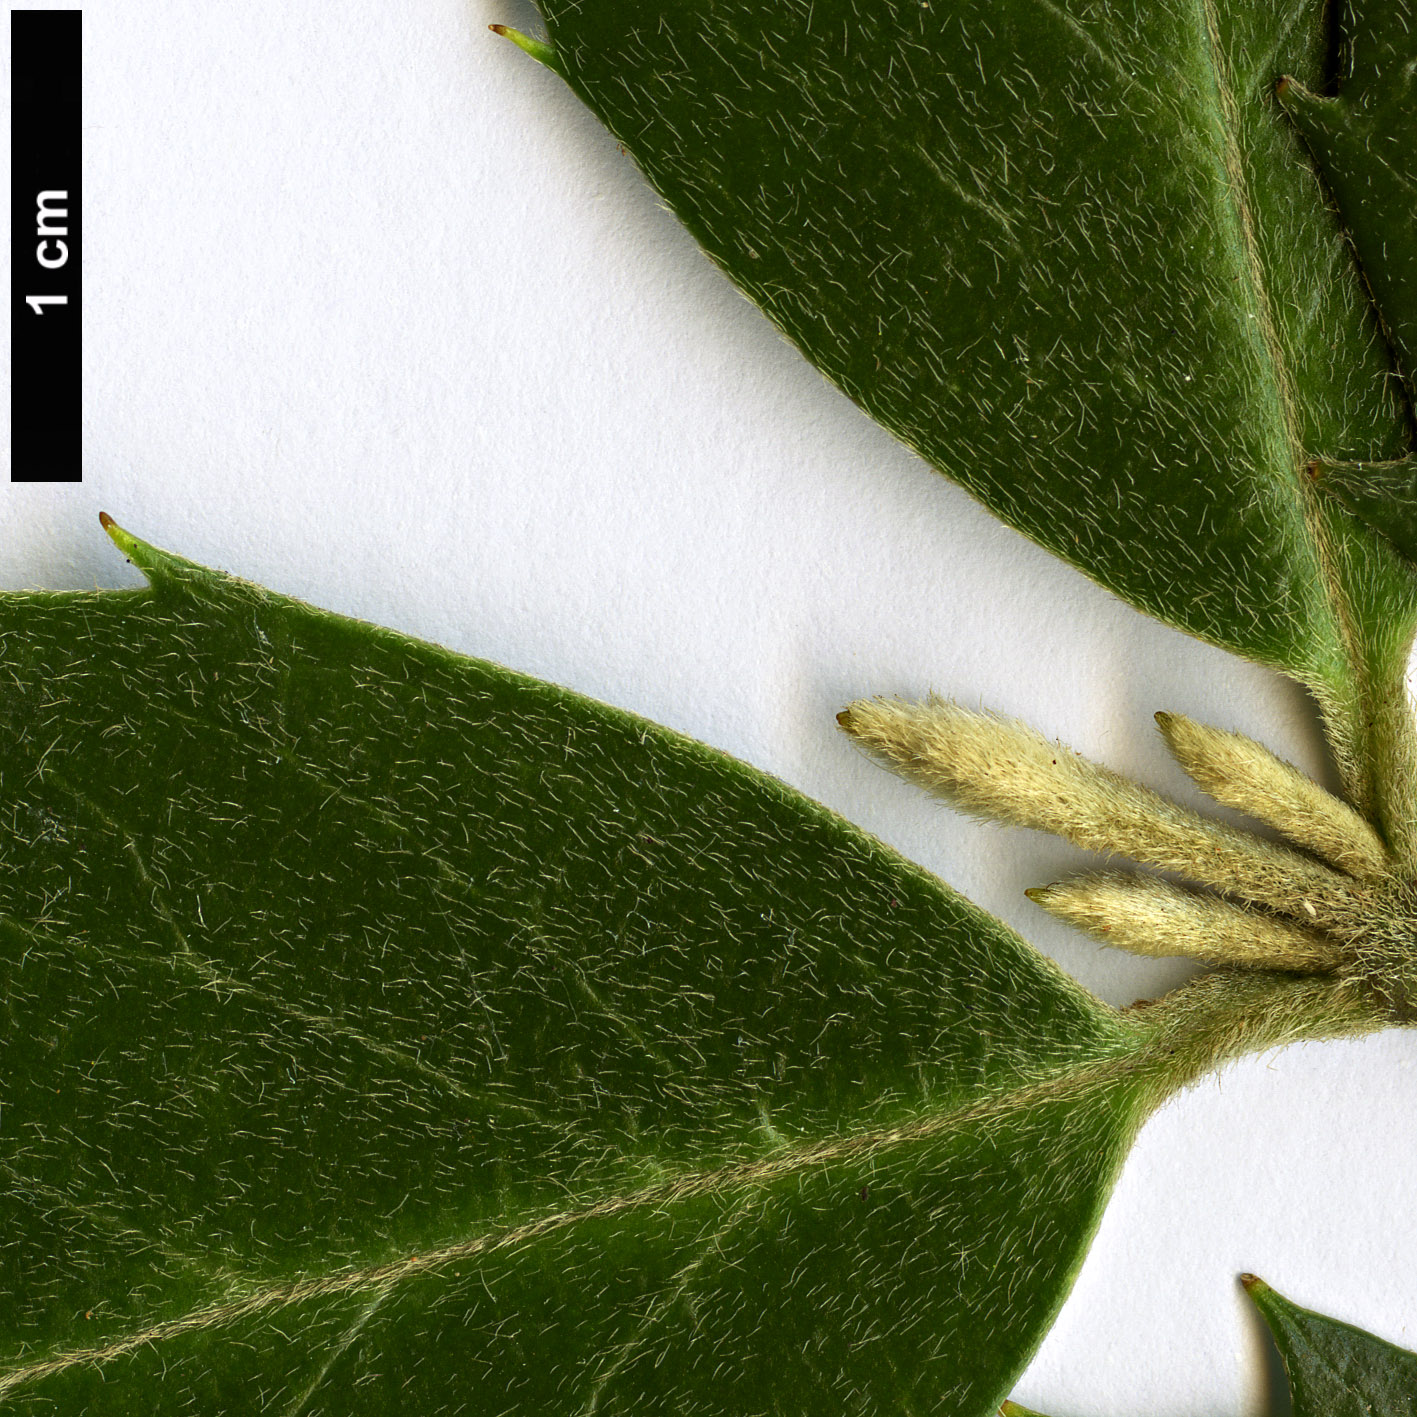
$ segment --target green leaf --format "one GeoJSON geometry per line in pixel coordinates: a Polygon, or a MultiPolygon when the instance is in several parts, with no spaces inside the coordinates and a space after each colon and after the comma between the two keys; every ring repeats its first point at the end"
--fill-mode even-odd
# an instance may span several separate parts
{"type": "MultiPolygon", "coordinates": [[[[1177,6],[1006,0],[984,6],[886,0],[864,9],[852,0],[540,0],[562,73],[628,149],[711,256],[823,371],[891,431],[1027,534],[1154,616],[1296,676],[1320,697],[1350,794],[1401,850],[1417,852],[1412,806],[1417,754],[1400,682],[1417,619],[1417,580],[1395,554],[1304,475],[1310,460],[1396,460],[1411,450],[1411,417],[1359,274],[1307,154],[1273,99],[1281,73],[1317,87],[1327,51],[1323,5],[1207,0],[1177,6]]],[[[1417,245],[1412,227],[1392,237],[1407,251],[1417,245]]]]}
{"type": "Polygon", "coordinates": [[[1389,463],[1315,463],[1314,474],[1321,488],[1337,497],[1368,525],[1385,536],[1408,561],[1417,563],[1417,453],[1404,459],[1389,463]]]}
{"type": "Polygon", "coordinates": [[[160,552],[111,529],[151,584],[147,591],[11,595],[0,600],[0,1138],[0,1392],[38,1412],[205,1413],[255,1405],[288,1413],[875,1412],[931,1407],[983,1417],[1006,1393],[1059,1307],[1133,1132],[1177,1066],[1155,1023],[1099,1004],[1004,927],[857,830],[746,765],[577,695],[291,601],[160,552]]]}
{"type": "Polygon", "coordinates": [[[1348,69],[1335,98],[1313,94],[1296,81],[1287,79],[1278,87],[1279,100],[1312,151],[1373,294],[1377,310],[1411,392],[1417,392],[1417,160],[1417,27],[1410,6],[1385,0],[1348,0],[1345,10],[1348,69]]]}
{"type": "MultiPolygon", "coordinates": [[[[1241,1279],[1269,1327],[1280,1352],[1291,1389],[1293,1417],[1417,1417],[1417,1353],[1401,1349],[1362,1330],[1295,1305],[1255,1275],[1245,1275],[1241,1279]]],[[[1039,1413],[1008,1400],[1000,1408],[1001,1417],[1044,1417],[1039,1413]]]]}
{"type": "Polygon", "coordinates": [[[1244,1276],[1245,1286],[1268,1325],[1281,1354],[1292,1392],[1294,1417],[1417,1417],[1417,1354],[1401,1349],[1357,1328],[1295,1305],[1256,1276],[1244,1276]]]}

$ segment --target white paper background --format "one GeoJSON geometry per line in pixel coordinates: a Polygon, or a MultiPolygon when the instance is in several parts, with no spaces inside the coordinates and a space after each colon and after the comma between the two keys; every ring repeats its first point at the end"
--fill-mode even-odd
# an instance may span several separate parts
{"type": "MultiPolygon", "coordinates": [[[[1046,919],[1021,894],[1083,861],[1053,839],[968,822],[866,763],[835,730],[833,714],[854,696],[934,690],[1011,713],[1182,800],[1198,800],[1161,749],[1150,715],[1162,706],[1249,733],[1331,782],[1309,702],[1280,679],[1151,623],[1008,530],[895,444],[827,385],[707,263],[589,113],[551,76],[485,29],[492,21],[535,27],[524,0],[106,1],[85,7],[85,483],[4,487],[0,586],[70,588],[136,583],[96,524],[100,507],[141,537],[278,589],[564,683],[688,732],[785,778],[938,872],[1117,1004],[1162,991],[1187,971],[1102,950],[1046,919]]],[[[1060,1417],[1253,1417],[1274,1410],[1260,1329],[1234,1279],[1251,1269],[1301,1301],[1417,1347],[1417,1034],[1393,1032],[1359,1043],[1301,1047],[1244,1061],[1168,1104],[1144,1130],[1072,1298],[1016,1394],[1060,1417]]]]}

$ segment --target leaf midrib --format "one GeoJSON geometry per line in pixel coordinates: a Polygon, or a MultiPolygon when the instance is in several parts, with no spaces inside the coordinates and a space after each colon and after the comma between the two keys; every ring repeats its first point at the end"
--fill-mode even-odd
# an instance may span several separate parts
{"type": "MultiPolygon", "coordinates": [[[[1225,57],[1214,0],[1197,0],[1203,55],[1214,86],[1222,144],[1222,163],[1239,275],[1266,351],[1265,368],[1272,384],[1274,408],[1291,469],[1296,473],[1302,462],[1302,445],[1298,436],[1292,384],[1274,316],[1256,232],[1243,159],[1237,139],[1240,123],[1233,83],[1225,57]]],[[[1296,475],[1295,487],[1301,486],[1296,475]]]]}
{"type": "MultiPolygon", "coordinates": [[[[266,1311],[321,1298],[367,1291],[380,1297],[404,1281],[436,1274],[459,1262],[520,1247],[579,1223],[609,1219],[639,1209],[656,1209],[718,1193],[765,1187],[794,1174],[838,1163],[857,1161],[898,1146],[932,1141],[960,1129],[1075,1096],[1131,1077],[1144,1090],[1143,1077],[1158,1045],[1139,1037],[1133,1049],[1080,1066],[1063,1066],[1009,1090],[903,1125],[779,1148],[767,1156],[691,1172],[623,1193],[384,1263],[263,1286],[237,1298],[197,1308],[180,1317],[159,1322],[105,1344],[62,1352],[0,1373],[0,1401],[15,1390],[82,1364],[98,1365],[189,1332],[225,1327],[266,1311]]],[[[1137,1122],[1146,1108],[1138,1105],[1137,1122]]]]}

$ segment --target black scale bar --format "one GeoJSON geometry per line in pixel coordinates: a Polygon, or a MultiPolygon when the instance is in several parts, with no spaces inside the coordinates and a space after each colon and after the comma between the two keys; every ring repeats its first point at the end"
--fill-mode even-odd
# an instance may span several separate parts
{"type": "Polygon", "coordinates": [[[82,313],[81,288],[81,11],[12,11],[12,395],[11,482],[79,482],[82,477],[81,435],[82,313]]]}

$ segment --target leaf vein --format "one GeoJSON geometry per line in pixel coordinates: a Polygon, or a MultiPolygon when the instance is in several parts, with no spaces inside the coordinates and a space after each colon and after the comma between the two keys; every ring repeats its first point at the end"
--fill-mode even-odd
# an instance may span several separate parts
{"type": "Polygon", "coordinates": [[[524,1246],[580,1222],[608,1219],[641,1208],[661,1208],[698,1197],[741,1189],[758,1190],[799,1172],[864,1159],[896,1146],[935,1140],[967,1126],[988,1123],[1038,1104],[1068,1099],[1138,1074],[1150,1060],[1150,1050],[1144,1049],[1105,1058],[1082,1068],[1062,1069],[981,1100],[901,1126],[803,1144],[767,1157],[726,1164],[706,1171],[691,1172],[620,1195],[614,1195],[414,1255],[371,1266],[269,1286],[238,1298],[200,1308],[179,1318],[163,1321],[102,1346],[65,1352],[0,1373],[0,1400],[14,1390],[82,1364],[100,1364],[193,1331],[226,1326],[296,1303],[361,1290],[387,1290],[404,1281],[438,1273],[457,1263],[524,1246]]]}

